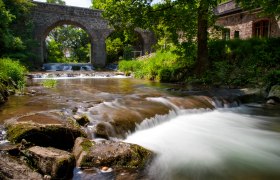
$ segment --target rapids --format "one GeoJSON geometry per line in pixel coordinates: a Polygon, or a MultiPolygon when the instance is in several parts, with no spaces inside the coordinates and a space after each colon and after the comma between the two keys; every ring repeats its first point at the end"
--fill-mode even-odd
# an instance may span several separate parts
{"type": "Polygon", "coordinates": [[[268,179],[280,177],[280,133],[267,130],[263,127],[270,122],[267,117],[248,115],[237,113],[240,108],[234,109],[221,109],[212,111],[206,110],[182,110],[177,113],[173,112],[166,116],[158,116],[154,118],[143,121],[137,128],[136,132],[127,137],[126,142],[138,144],[144,147],[156,152],[157,156],[150,166],[148,171],[149,175],[152,179],[161,179],[165,180],[182,179],[268,179]]]}

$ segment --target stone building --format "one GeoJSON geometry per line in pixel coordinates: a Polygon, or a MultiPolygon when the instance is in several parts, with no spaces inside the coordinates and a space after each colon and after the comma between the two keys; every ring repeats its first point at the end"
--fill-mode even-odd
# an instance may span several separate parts
{"type": "Polygon", "coordinates": [[[236,5],[237,4],[232,0],[221,4],[218,6],[215,13],[219,16],[216,22],[216,25],[224,27],[223,34],[223,39],[231,39],[236,38],[245,39],[255,37],[280,37],[280,21],[273,17],[267,17],[261,16],[261,12],[262,12],[261,8],[249,11],[244,10],[236,5]]]}

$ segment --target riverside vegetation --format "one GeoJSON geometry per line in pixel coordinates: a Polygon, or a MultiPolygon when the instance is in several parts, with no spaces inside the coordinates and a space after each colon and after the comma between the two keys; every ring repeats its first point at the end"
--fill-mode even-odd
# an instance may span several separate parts
{"type": "MultiPolygon", "coordinates": [[[[202,84],[207,86],[211,86],[248,87],[255,87],[268,86],[268,88],[272,86],[280,83],[280,48],[278,45],[280,42],[280,38],[271,38],[269,39],[252,39],[244,40],[236,39],[227,41],[223,40],[213,40],[209,41],[209,55],[210,65],[208,69],[198,77],[192,73],[194,68],[196,56],[195,48],[189,48],[190,44],[183,44],[179,47],[174,47],[174,46],[167,50],[158,50],[153,56],[136,60],[124,60],[119,63],[119,69],[127,74],[133,73],[134,77],[152,80],[157,80],[161,82],[178,82],[202,84]]],[[[191,47],[196,46],[193,43],[191,47]]]]}

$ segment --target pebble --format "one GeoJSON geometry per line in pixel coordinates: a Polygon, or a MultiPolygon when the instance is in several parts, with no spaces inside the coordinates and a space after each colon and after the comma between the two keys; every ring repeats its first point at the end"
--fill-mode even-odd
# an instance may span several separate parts
{"type": "Polygon", "coordinates": [[[103,173],[107,173],[112,172],[113,169],[105,166],[104,165],[101,169],[102,174],[103,173]]]}

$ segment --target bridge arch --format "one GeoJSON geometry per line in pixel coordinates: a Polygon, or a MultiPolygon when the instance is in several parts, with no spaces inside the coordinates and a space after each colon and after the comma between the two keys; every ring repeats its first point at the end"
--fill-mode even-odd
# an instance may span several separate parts
{"type": "MultiPolygon", "coordinates": [[[[65,25],[72,25],[79,28],[83,29],[87,34],[88,35],[91,46],[91,47],[93,46],[93,42],[98,40],[94,40],[95,37],[96,39],[96,36],[94,32],[90,32],[90,29],[82,24],[78,22],[70,20],[58,20],[51,23],[47,26],[46,27],[42,32],[36,32],[38,33],[38,37],[42,37],[41,38],[40,42],[42,42],[43,50],[43,62],[46,63],[48,58],[47,59],[46,41],[47,36],[49,35],[51,31],[55,29],[57,27],[65,25]]],[[[93,57],[90,57],[90,62],[93,63],[93,57]]],[[[92,53],[93,52],[89,53],[92,54],[92,53]]],[[[92,52],[92,49],[91,50],[92,52]]]]}
{"type": "MultiPolygon", "coordinates": [[[[56,4],[52,4],[39,2],[32,2],[36,5],[32,9],[31,13],[31,17],[34,25],[34,32],[33,32],[35,40],[37,40],[38,44],[34,51],[37,55],[38,63],[40,64],[44,63],[45,56],[46,54],[45,39],[49,32],[55,27],[63,24],[67,24],[76,26],[81,28],[86,31],[90,38],[91,46],[91,61],[94,66],[99,66],[103,67],[106,63],[106,46],[105,41],[108,36],[113,32],[113,29],[108,26],[108,22],[104,19],[103,19],[101,15],[103,11],[77,7],[60,5],[56,4]]],[[[150,53],[152,50],[152,46],[155,42],[155,39],[150,31],[140,30],[142,29],[135,29],[142,37],[144,42],[143,49],[143,53],[150,53]]]]}

